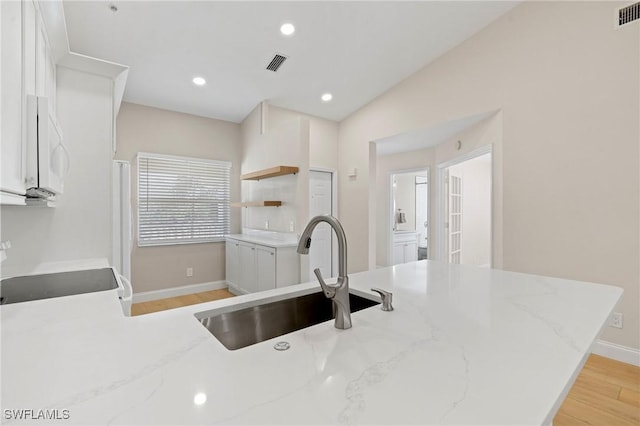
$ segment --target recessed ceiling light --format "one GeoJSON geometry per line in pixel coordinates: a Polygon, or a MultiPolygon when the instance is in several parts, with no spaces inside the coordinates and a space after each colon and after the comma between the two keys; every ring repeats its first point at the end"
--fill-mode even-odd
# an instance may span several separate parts
{"type": "Polygon", "coordinates": [[[287,36],[291,35],[295,32],[295,28],[293,24],[289,23],[286,23],[281,26],[280,30],[283,35],[287,35],[287,36]]]}
{"type": "Polygon", "coordinates": [[[197,393],[194,397],[194,404],[197,405],[202,405],[206,402],[207,398],[206,394],[204,393],[197,393]]]}
{"type": "Polygon", "coordinates": [[[323,102],[328,102],[332,100],[332,94],[330,93],[326,93],[322,95],[321,98],[323,102]]]}
{"type": "Polygon", "coordinates": [[[194,77],[192,80],[193,84],[197,85],[198,86],[202,86],[206,84],[206,80],[202,77],[194,77]]]}

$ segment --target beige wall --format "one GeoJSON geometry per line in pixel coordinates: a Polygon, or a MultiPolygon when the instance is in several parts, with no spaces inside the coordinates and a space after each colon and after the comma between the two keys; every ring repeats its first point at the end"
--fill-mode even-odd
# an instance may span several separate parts
{"type": "MultiPolygon", "coordinates": [[[[137,219],[137,176],[136,153],[141,152],[156,153],[230,161],[232,165],[231,174],[231,201],[239,199],[240,189],[240,157],[241,149],[240,128],[238,124],[159,109],[130,103],[123,103],[117,121],[117,150],[115,158],[130,161],[132,166],[132,207],[134,214],[134,223],[137,219]]],[[[149,247],[137,247],[137,233],[134,229],[134,244],[132,256],[132,285],[136,293],[177,287],[187,285],[219,281],[225,279],[225,242],[149,247]],[[193,277],[186,277],[186,267],[193,267],[193,277]]],[[[240,219],[238,209],[231,209],[231,232],[238,232],[240,228],[240,219]]]]}
{"type": "Polygon", "coordinates": [[[111,256],[112,226],[111,212],[112,124],[112,80],[60,67],[57,74],[57,104],[58,119],[62,129],[65,145],[70,155],[70,169],[65,181],[64,194],[57,199],[55,208],[42,208],[11,206],[1,206],[1,218],[2,240],[10,240],[13,246],[7,253],[8,258],[2,264],[2,276],[9,276],[29,273],[45,262],[59,262],[98,258],[109,260],[111,256]]]}
{"type": "MultiPolygon", "coordinates": [[[[274,106],[266,104],[265,107],[267,110],[265,128],[266,132],[276,129],[286,123],[298,119],[307,119],[309,122],[309,163],[310,167],[317,167],[337,170],[338,164],[338,150],[337,146],[338,140],[338,123],[333,121],[274,106]]],[[[260,136],[260,104],[245,118],[242,124],[243,140],[249,142],[260,136]]]]}
{"type": "Polygon", "coordinates": [[[273,200],[283,201],[282,207],[251,207],[242,209],[242,227],[257,229],[266,229],[267,221],[269,231],[290,232],[293,223],[293,232],[300,233],[308,221],[308,171],[311,166],[337,170],[337,141],[338,123],[265,104],[256,107],[241,124],[242,138],[242,174],[279,165],[297,166],[301,170],[299,174],[258,181],[242,181],[242,201],[273,200]],[[262,108],[266,108],[265,115],[264,134],[261,134],[262,108]]]}
{"type": "Polygon", "coordinates": [[[503,268],[510,270],[611,284],[624,287],[625,294],[618,310],[626,315],[624,330],[607,329],[604,339],[631,347],[640,348],[639,308],[640,251],[639,246],[639,137],[639,25],[631,25],[615,30],[612,23],[613,9],[623,3],[607,2],[525,2],[474,36],[341,122],[339,128],[340,216],[351,241],[349,269],[353,272],[369,268],[369,243],[370,225],[368,219],[369,141],[484,111],[502,110],[503,176],[503,268]],[[346,170],[358,167],[358,179],[347,179],[346,170]]]}
{"type": "Polygon", "coordinates": [[[334,170],[338,170],[338,148],[337,144],[338,138],[338,123],[331,121],[322,119],[315,117],[310,117],[309,156],[310,167],[313,167],[334,170]]]}

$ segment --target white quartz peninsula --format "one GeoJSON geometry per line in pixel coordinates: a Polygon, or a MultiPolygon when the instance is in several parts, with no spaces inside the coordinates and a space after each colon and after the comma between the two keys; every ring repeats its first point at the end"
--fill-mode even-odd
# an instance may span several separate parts
{"type": "MultiPolygon", "coordinates": [[[[126,319],[111,291],[2,306],[2,410],[68,410],[69,417],[54,424],[261,424],[391,424],[527,425],[549,424],[585,361],[594,342],[622,294],[621,288],[524,274],[422,261],[350,275],[351,288],[362,295],[375,286],[393,292],[394,312],[383,312],[378,305],[352,314],[353,329],[337,330],[330,321],[230,352],[194,318],[195,313],[265,298],[270,299],[320,289],[314,282],[126,319]],[[292,345],[288,351],[275,351],[273,343],[284,340],[292,345]]],[[[6,424],[52,424],[52,420],[9,420],[4,416],[6,424]]]]}

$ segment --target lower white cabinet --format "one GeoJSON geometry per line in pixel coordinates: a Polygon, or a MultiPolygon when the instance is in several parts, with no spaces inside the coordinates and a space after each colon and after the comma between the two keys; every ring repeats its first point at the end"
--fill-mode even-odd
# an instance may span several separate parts
{"type": "Polygon", "coordinates": [[[275,288],[277,287],[276,274],[276,249],[268,247],[256,245],[255,250],[258,275],[257,278],[257,291],[262,291],[275,288]]]}
{"type": "Polygon", "coordinates": [[[418,260],[418,232],[398,232],[394,233],[393,248],[393,264],[398,264],[416,261],[418,260]]]}
{"type": "Polygon", "coordinates": [[[299,283],[299,257],[295,247],[273,247],[235,239],[226,238],[226,282],[230,289],[238,293],[250,293],[282,287],[299,283]]]}
{"type": "Polygon", "coordinates": [[[239,266],[239,242],[235,240],[231,240],[227,239],[225,244],[226,272],[226,279],[227,283],[235,283],[239,282],[239,275],[240,271],[239,266]]]}

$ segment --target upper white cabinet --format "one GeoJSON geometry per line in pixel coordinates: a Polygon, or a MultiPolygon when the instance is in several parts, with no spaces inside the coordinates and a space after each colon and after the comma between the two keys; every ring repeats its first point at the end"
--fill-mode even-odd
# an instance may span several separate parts
{"type": "MultiPolygon", "coordinates": [[[[1,144],[2,164],[1,170],[0,189],[3,193],[2,200],[3,204],[21,204],[20,198],[14,195],[25,195],[26,151],[26,146],[23,142],[23,122],[22,118],[25,111],[22,80],[23,76],[23,3],[10,1],[12,2],[0,2],[1,12],[1,54],[2,64],[0,89],[2,106],[1,144]]],[[[35,79],[35,60],[34,58],[33,67],[35,79]]]]}
{"type": "Polygon", "coordinates": [[[56,78],[56,65],[53,56],[46,28],[41,14],[37,14],[35,30],[36,42],[35,47],[36,51],[35,72],[35,94],[39,97],[46,97],[48,101],[49,115],[53,117],[57,117],[57,101],[56,78]]]}
{"type": "Polygon", "coordinates": [[[2,60],[1,80],[2,116],[1,142],[2,150],[2,171],[1,178],[2,204],[24,204],[24,198],[28,188],[41,185],[39,180],[45,177],[47,172],[55,172],[58,183],[49,186],[61,189],[62,171],[68,163],[62,141],[61,132],[56,119],[56,66],[52,53],[44,21],[38,3],[32,0],[1,2],[2,60]],[[45,141],[48,155],[39,157],[40,146],[29,146],[45,136],[51,136],[50,140],[45,141]],[[43,132],[39,130],[34,114],[40,114],[43,132]],[[35,96],[47,103],[39,108],[35,96]],[[40,176],[39,168],[46,165],[44,175],[40,176]],[[63,165],[55,170],[57,162],[63,165]]]}

